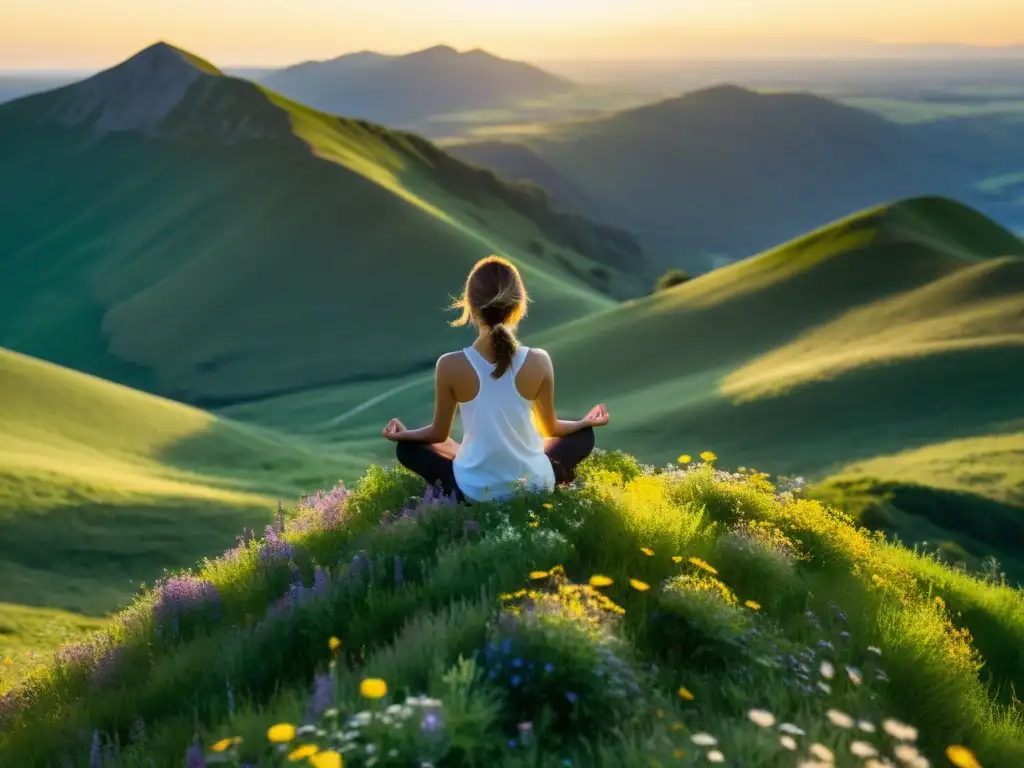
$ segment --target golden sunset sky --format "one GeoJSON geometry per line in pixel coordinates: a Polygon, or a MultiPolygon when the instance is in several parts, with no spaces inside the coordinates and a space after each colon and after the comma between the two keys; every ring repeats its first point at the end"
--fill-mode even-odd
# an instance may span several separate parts
{"type": "Polygon", "coordinates": [[[838,42],[1011,44],[1024,42],[1024,11],[1021,0],[360,0],[13,0],[0,0],[0,69],[48,69],[95,68],[109,65],[160,39],[196,52],[220,66],[278,65],[365,49],[402,53],[444,42],[460,49],[482,47],[502,56],[539,60],[579,58],[596,59],[678,58],[688,56],[740,56],[823,53],[838,42]]]}

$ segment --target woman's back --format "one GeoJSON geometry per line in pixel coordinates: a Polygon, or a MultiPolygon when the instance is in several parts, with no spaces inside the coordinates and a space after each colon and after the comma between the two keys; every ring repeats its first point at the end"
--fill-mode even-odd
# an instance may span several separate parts
{"type": "Polygon", "coordinates": [[[473,347],[467,347],[463,353],[475,372],[479,385],[476,397],[460,404],[465,435],[454,461],[454,474],[458,486],[468,497],[483,501],[510,495],[525,480],[526,487],[536,489],[552,489],[555,484],[554,471],[544,451],[544,442],[533,420],[533,403],[521,395],[516,385],[516,378],[528,356],[529,349],[521,344],[516,350],[511,365],[499,379],[491,377],[495,366],[473,347]]]}

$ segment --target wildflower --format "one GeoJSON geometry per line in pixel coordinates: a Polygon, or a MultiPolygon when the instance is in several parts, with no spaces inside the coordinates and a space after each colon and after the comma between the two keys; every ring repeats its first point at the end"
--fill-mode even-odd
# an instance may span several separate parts
{"type": "Polygon", "coordinates": [[[974,754],[971,750],[961,745],[951,745],[946,748],[945,753],[950,762],[958,768],[981,768],[981,765],[974,754]]]}
{"type": "Polygon", "coordinates": [[[13,664],[13,660],[9,658],[5,658],[3,662],[5,666],[9,666],[13,664]]]}
{"type": "Polygon", "coordinates": [[[553,509],[553,505],[550,503],[546,503],[542,504],[542,507],[548,510],[549,510],[553,509]]]}
{"type": "Polygon", "coordinates": [[[852,682],[856,685],[860,685],[863,681],[863,676],[861,672],[857,668],[848,666],[847,668],[847,674],[851,682],[852,682]]]}
{"type": "Polygon", "coordinates": [[[862,758],[867,758],[876,757],[878,754],[878,750],[867,741],[853,741],[850,745],[850,750],[853,755],[862,758]]]}
{"type": "Polygon", "coordinates": [[[826,679],[832,679],[834,675],[835,669],[833,664],[827,660],[823,660],[820,665],[819,670],[822,677],[826,679]]]}
{"type": "Polygon", "coordinates": [[[771,712],[761,709],[750,709],[747,714],[749,719],[754,723],[760,727],[767,728],[775,724],[775,719],[771,712]]]}
{"type": "Polygon", "coordinates": [[[792,723],[785,722],[780,724],[778,727],[779,730],[787,734],[801,736],[805,735],[805,731],[792,723]]]}
{"type": "Polygon", "coordinates": [[[672,561],[678,564],[682,562],[682,556],[676,555],[671,557],[672,561]]]}
{"type": "Polygon", "coordinates": [[[685,754],[684,750],[677,748],[673,750],[673,757],[676,759],[681,759],[685,754]]]}
{"type": "Polygon", "coordinates": [[[630,585],[635,589],[642,592],[650,589],[650,585],[640,580],[634,579],[630,579],[630,585]]]}
{"type": "Polygon", "coordinates": [[[344,764],[342,756],[336,751],[331,750],[320,752],[314,755],[309,758],[309,764],[315,768],[343,768],[344,764]]]}
{"type": "Polygon", "coordinates": [[[824,682],[820,681],[817,684],[817,688],[826,694],[830,694],[832,690],[830,685],[824,682]]]}
{"type": "Polygon", "coordinates": [[[329,640],[329,647],[332,652],[336,652],[340,649],[342,644],[339,638],[335,636],[331,636],[329,640]]]}
{"type": "Polygon", "coordinates": [[[273,743],[283,743],[292,741],[295,737],[296,733],[296,729],[294,725],[286,723],[282,723],[273,726],[267,730],[267,739],[273,743]]]}
{"type": "Polygon", "coordinates": [[[836,709],[829,709],[826,713],[827,717],[833,725],[843,728],[852,728],[854,724],[854,719],[846,713],[836,709]]]}
{"type": "Polygon", "coordinates": [[[532,580],[539,580],[547,578],[550,572],[541,570],[530,571],[529,578],[532,580]]]}
{"type": "Polygon", "coordinates": [[[782,735],[779,740],[781,746],[786,749],[791,751],[795,751],[798,745],[795,739],[791,736],[787,735],[782,735]]]}
{"type": "Polygon", "coordinates": [[[316,745],[309,744],[297,748],[287,755],[287,759],[292,762],[313,756],[319,751],[316,745]]]}
{"type": "Polygon", "coordinates": [[[680,697],[685,700],[690,701],[694,700],[694,695],[688,689],[684,687],[680,687],[677,692],[680,697]]]}
{"type": "Polygon", "coordinates": [[[872,722],[865,720],[858,720],[857,724],[857,728],[862,731],[870,733],[876,732],[876,728],[872,722]]]}
{"type": "Polygon", "coordinates": [[[603,575],[593,575],[589,581],[590,585],[594,587],[603,587],[611,585],[614,581],[610,578],[603,575]]]}
{"type": "Polygon", "coordinates": [[[761,604],[753,600],[748,600],[743,603],[746,607],[752,610],[757,611],[761,609],[761,604]]]}
{"type": "MultiPolygon", "coordinates": [[[[197,735],[186,752],[186,768],[206,768],[206,760],[202,749],[199,742],[197,735]]],[[[97,763],[95,768],[99,768],[99,763],[97,763]]]]}
{"type": "Polygon", "coordinates": [[[689,562],[698,567],[714,575],[718,575],[718,571],[705,561],[700,558],[694,557],[690,557],[689,562]]]}
{"type": "Polygon", "coordinates": [[[678,463],[683,465],[688,464],[692,461],[692,457],[686,454],[682,454],[677,459],[678,463]]]}
{"type": "Polygon", "coordinates": [[[708,761],[714,763],[720,763],[724,762],[724,756],[722,752],[718,749],[714,749],[708,752],[707,757],[708,761]]]}
{"type": "Polygon", "coordinates": [[[647,547],[642,547],[641,550],[645,555],[649,556],[653,556],[654,554],[653,550],[647,547]]]}
{"type": "Polygon", "coordinates": [[[218,753],[225,751],[235,744],[241,743],[242,739],[239,737],[232,737],[223,739],[215,743],[211,748],[212,751],[218,753]]]}
{"type": "Polygon", "coordinates": [[[827,763],[834,763],[834,755],[831,750],[822,744],[816,742],[810,746],[809,751],[812,756],[821,761],[827,763]]]}
{"type": "Polygon", "coordinates": [[[892,737],[900,741],[915,741],[918,736],[918,729],[894,719],[889,718],[883,722],[883,729],[892,737]]]}
{"type": "Polygon", "coordinates": [[[385,681],[377,678],[367,678],[362,681],[360,687],[360,693],[363,697],[371,699],[378,699],[384,697],[387,693],[387,685],[385,681]]]}
{"type": "Polygon", "coordinates": [[[698,746],[716,746],[718,742],[716,738],[705,732],[699,732],[691,736],[691,741],[698,746]]]}
{"type": "Polygon", "coordinates": [[[875,654],[881,657],[882,653],[880,648],[876,646],[868,646],[867,651],[875,654]]]}
{"type": "Polygon", "coordinates": [[[713,463],[718,458],[716,454],[710,451],[705,451],[700,454],[700,458],[705,462],[709,463],[713,463]]]}
{"type": "Polygon", "coordinates": [[[902,743],[894,748],[893,753],[899,760],[911,766],[915,766],[922,761],[922,756],[916,747],[910,744],[902,743]]]}
{"type": "Polygon", "coordinates": [[[576,693],[571,691],[567,691],[565,695],[569,702],[574,704],[578,698],[576,693]]]}

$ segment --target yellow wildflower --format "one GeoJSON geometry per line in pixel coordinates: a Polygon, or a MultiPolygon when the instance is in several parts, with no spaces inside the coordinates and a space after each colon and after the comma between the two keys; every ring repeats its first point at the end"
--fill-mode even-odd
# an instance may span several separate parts
{"type": "Polygon", "coordinates": [[[593,575],[589,581],[590,585],[594,587],[603,587],[611,585],[614,581],[610,578],[603,575],[593,575]]]}
{"type": "Polygon", "coordinates": [[[9,658],[5,658],[3,662],[5,666],[9,666],[13,664],[13,660],[9,658]]]}
{"type": "Polygon", "coordinates": [[[654,554],[653,550],[647,547],[641,547],[641,552],[648,556],[653,556],[654,554]]]}
{"type": "Polygon", "coordinates": [[[242,741],[241,737],[232,737],[223,739],[215,743],[211,748],[212,751],[218,753],[224,752],[232,746],[242,741]]]}
{"type": "Polygon", "coordinates": [[[696,557],[690,557],[689,562],[698,567],[714,575],[718,575],[718,571],[705,561],[696,557]]]}
{"type": "Polygon", "coordinates": [[[682,556],[677,555],[671,557],[672,561],[678,564],[682,562],[682,556]]]}
{"type": "Polygon", "coordinates": [[[650,585],[640,580],[634,579],[630,579],[630,585],[635,589],[642,592],[650,589],[650,585]]]}
{"type": "Polygon", "coordinates": [[[546,509],[550,510],[553,509],[553,505],[550,503],[545,503],[541,506],[546,509]]]}
{"type": "Polygon", "coordinates": [[[752,600],[748,600],[743,604],[752,610],[756,611],[760,610],[761,606],[758,602],[752,600]]]}
{"type": "Polygon", "coordinates": [[[689,464],[692,460],[692,456],[685,454],[678,456],[678,463],[683,464],[689,464]]]}
{"type": "Polygon", "coordinates": [[[331,651],[336,652],[339,650],[342,644],[339,638],[332,636],[329,640],[329,646],[331,651]]]}
{"type": "Polygon", "coordinates": [[[378,699],[384,697],[388,691],[386,681],[376,678],[369,678],[362,681],[360,687],[360,692],[363,697],[371,699],[378,699]]]}
{"type": "Polygon", "coordinates": [[[677,759],[681,759],[685,753],[682,749],[677,748],[673,750],[673,757],[677,759]]]}
{"type": "Polygon", "coordinates": [[[680,697],[685,700],[690,701],[694,700],[694,695],[688,689],[684,687],[680,687],[677,692],[680,697]]]}
{"type": "Polygon", "coordinates": [[[717,460],[717,455],[710,451],[705,451],[700,454],[700,457],[704,462],[711,463],[717,460]]]}
{"type": "Polygon", "coordinates": [[[316,745],[309,744],[297,748],[287,755],[288,760],[294,762],[315,755],[319,750],[316,745]]]}
{"type": "Polygon", "coordinates": [[[950,762],[958,768],[981,768],[981,764],[971,750],[961,745],[952,745],[947,747],[945,753],[950,762]]]}
{"type": "Polygon", "coordinates": [[[329,750],[331,751],[320,752],[310,757],[308,762],[315,768],[343,768],[344,764],[342,756],[337,751],[329,750]]]}
{"type": "Polygon", "coordinates": [[[273,743],[283,743],[291,741],[295,738],[296,733],[296,729],[294,725],[286,723],[282,723],[273,726],[267,730],[267,738],[273,743]]]}
{"type": "Polygon", "coordinates": [[[530,572],[529,576],[531,580],[538,580],[546,578],[549,576],[549,572],[541,570],[536,570],[530,572]]]}

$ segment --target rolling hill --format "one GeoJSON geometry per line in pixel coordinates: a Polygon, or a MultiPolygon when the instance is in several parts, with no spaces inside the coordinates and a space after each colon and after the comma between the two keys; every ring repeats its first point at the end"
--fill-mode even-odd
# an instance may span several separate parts
{"type": "MultiPolygon", "coordinates": [[[[984,464],[999,455],[1005,469],[977,479],[970,494],[990,498],[1019,530],[1024,516],[1009,509],[1019,504],[1022,461],[1011,436],[1024,433],[1024,407],[1018,380],[1024,365],[1024,243],[977,212],[944,198],[918,198],[861,212],[774,249],[659,294],[526,337],[526,342],[549,349],[558,368],[558,401],[567,414],[580,413],[598,400],[608,403],[613,422],[598,438],[603,445],[630,451],[656,465],[711,448],[731,464],[822,481],[835,474],[913,483],[929,482],[921,460],[893,462],[887,475],[871,460],[966,439],[990,446],[984,464]]],[[[228,410],[229,415],[345,442],[353,450],[385,458],[391,449],[370,431],[394,415],[416,421],[430,418],[430,377],[387,381],[357,398],[350,390],[324,390],[316,398],[270,401],[228,410]]],[[[1003,559],[1016,549],[991,530],[980,534],[976,557],[995,550],[1003,559]]],[[[956,539],[956,524],[944,532],[956,539]]]]}
{"type": "Polygon", "coordinates": [[[345,55],[328,61],[306,62],[271,73],[260,82],[290,98],[325,112],[366,119],[391,126],[420,129],[427,118],[464,113],[514,108],[524,103],[543,101],[572,94],[578,88],[575,84],[523,62],[500,58],[480,49],[460,52],[450,46],[441,45],[404,55],[390,56],[368,51],[345,55]]]}
{"type": "Polygon", "coordinates": [[[4,534],[0,549],[0,602],[71,610],[98,616],[116,608],[137,583],[157,578],[165,567],[184,567],[229,545],[243,525],[259,527],[270,520],[277,501],[332,484],[340,474],[362,471],[364,461],[337,451],[314,450],[296,441],[13,352],[0,349],[0,521],[4,534]]]}
{"type": "Polygon", "coordinates": [[[646,291],[651,272],[634,240],[623,232],[553,211],[536,187],[502,183],[492,174],[461,163],[417,136],[316,112],[244,80],[227,77],[207,62],[166,44],[158,44],[87,80],[0,106],[0,345],[147,391],[199,405],[222,405],[331,384],[394,375],[430,365],[449,342],[441,312],[474,260],[490,253],[502,253],[519,262],[538,300],[533,322],[544,328],[606,308],[618,298],[646,291]],[[434,326],[419,321],[436,315],[434,326]]]}
{"type": "Polygon", "coordinates": [[[555,177],[555,199],[566,185],[585,190],[594,214],[636,233],[648,254],[662,265],[705,271],[715,265],[715,257],[742,258],[791,239],[855,210],[917,195],[951,195],[972,200],[970,175],[962,160],[906,128],[865,112],[805,93],[758,93],[733,86],[720,86],[589,121],[567,122],[541,135],[525,137],[520,141],[546,164],[539,174],[536,161],[499,145],[466,144],[449,147],[452,153],[513,179],[531,179],[543,185],[555,177]]]}

